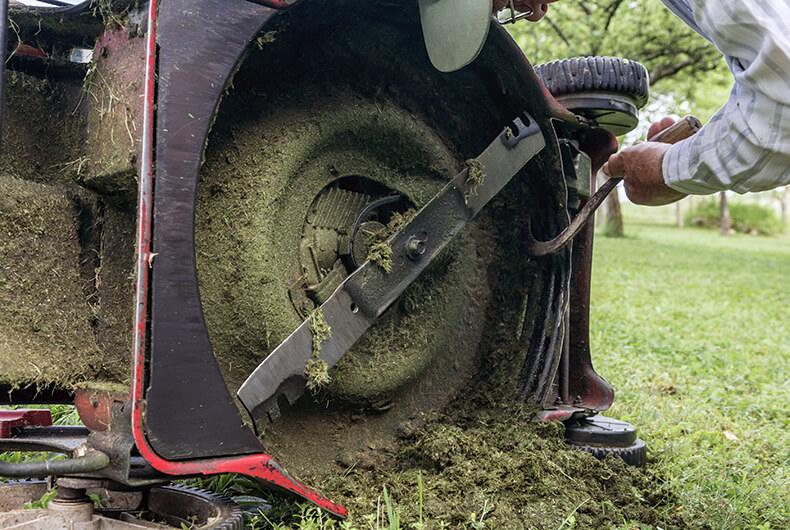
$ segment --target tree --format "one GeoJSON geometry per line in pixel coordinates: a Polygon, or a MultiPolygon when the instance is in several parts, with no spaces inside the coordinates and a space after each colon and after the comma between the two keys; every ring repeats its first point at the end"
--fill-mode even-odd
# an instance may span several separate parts
{"type": "Polygon", "coordinates": [[[571,56],[600,55],[615,55],[639,61],[648,68],[653,83],[682,74],[688,77],[695,77],[702,73],[725,68],[720,52],[708,42],[695,33],[669,11],[657,0],[591,0],[584,2],[562,2],[553,4],[545,24],[520,24],[513,27],[512,33],[534,64],[571,56]]]}
{"type": "Polygon", "coordinates": [[[782,227],[787,230],[788,216],[788,203],[790,203],[790,186],[786,186],[782,189],[777,189],[772,191],[772,194],[775,199],[778,200],[780,207],[782,227]]]}
{"type": "MultiPolygon", "coordinates": [[[[726,91],[732,82],[721,54],[716,48],[689,28],[657,0],[590,0],[583,2],[570,1],[554,3],[545,21],[538,24],[518,24],[511,28],[511,33],[534,64],[576,56],[613,55],[639,61],[648,68],[654,94],[674,94],[674,100],[689,101],[691,111],[705,122],[726,99],[726,91]],[[698,82],[703,75],[707,83],[698,82]]],[[[607,233],[622,233],[622,221],[618,196],[614,192],[607,201],[607,233]]]]}
{"type": "Polygon", "coordinates": [[[726,236],[730,235],[731,231],[731,221],[729,209],[726,192],[724,191],[719,192],[720,198],[720,231],[721,235],[726,236]]]}

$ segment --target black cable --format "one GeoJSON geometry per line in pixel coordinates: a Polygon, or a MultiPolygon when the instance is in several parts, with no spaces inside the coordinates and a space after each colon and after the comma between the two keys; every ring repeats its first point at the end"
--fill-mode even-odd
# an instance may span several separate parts
{"type": "Polygon", "coordinates": [[[560,286],[556,289],[557,294],[552,311],[554,318],[551,339],[545,358],[544,367],[538,382],[539,386],[535,396],[535,401],[539,404],[545,400],[550,391],[561,356],[562,339],[567,331],[564,326],[568,288],[569,256],[566,250],[561,258],[557,258],[560,270],[558,281],[560,286]]]}
{"type": "Polygon", "coordinates": [[[534,376],[537,370],[537,366],[545,355],[545,347],[547,336],[546,331],[550,326],[551,311],[548,309],[553,305],[556,270],[551,265],[546,273],[549,277],[547,282],[544,275],[544,286],[541,293],[541,305],[544,309],[544,318],[540,324],[536,325],[533,331],[526,357],[518,378],[519,390],[517,396],[518,401],[526,402],[532,390],[534,376]]]}

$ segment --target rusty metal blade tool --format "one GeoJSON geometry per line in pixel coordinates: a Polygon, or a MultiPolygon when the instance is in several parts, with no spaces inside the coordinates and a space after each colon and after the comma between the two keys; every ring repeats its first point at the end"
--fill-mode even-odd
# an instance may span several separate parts
{"type": "MultiPolygon", "coordinates": [[[[529,254],[533,256],[542,256],[554,253],[565,247],[578,233],[589,220],[607,197],[623,179],[619,178],[609,178],[584,205],[571,222],[559,235],[547,241],[538,241],[532,233],[531,226],[528,225],[526,247],[529,254]]],[[[695,116],[687,116],[647,140],[651,142],[659,142],[673,144],[692,136],[701,128],[701,123],[695,116]]]]}

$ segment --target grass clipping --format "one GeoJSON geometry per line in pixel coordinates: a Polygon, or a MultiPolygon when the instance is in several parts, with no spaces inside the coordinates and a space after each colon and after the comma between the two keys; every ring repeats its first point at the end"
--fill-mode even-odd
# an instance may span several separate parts
{"type": "Polygon", "coordinates": [[[382,490],[386,486],[394,514],[398,515],[402,528],[502,529],[613,528],[628,522],[635,527],[674,529],[689,527],[680,515],[671,509],[673,501],[665,486],[640,469],[629,466],[616,457],[600,461],[585,452],[569,449],[564,442],[562,424],[557,422],[532,422],[530,411],[514,404],[502,404],[473,412],[459,421],[448,418],[404,430],[400,443],[342,456],[337,461],[346,471],[327,477],[319,487],[328,495],[348,508],[351,515],[346,528],[363,529],[380,509],[382,490]]]}
{"type": "Polygon", "coordinates": [[[76,381],[120,377],[125,371],[116,357],[108,355],[99,348],[92,322],[100,313],[100,307],[84,287],[89,280],[80,271],[79,203],[71,189],[64,186],[51,186],[0,176],[0,312],[0,383],[54,385],[65,389],[76,381]]]}
{"type": "Polygon", "coordinates": [[[393,252],[389,241],[392,236],[404,228],[416,215],[416,210],[411,209],[402,214],[398,212],[393,214],[388,224],[382,229],[371,235],[369,241],[369,251],[366,259],[372,262],[389,274],[392,270],[392,256],[393,252]]]}
{"type": "Polygon", "coordinates": [[[319,358],[322,345],[331,334],[331,329],[326,322],[321,308],[317,308],[311,315],[309,325],[312,336],[312,358],[308,359],[305,366],[305,376],[307,380],[306,385],[311,392],[315,392],[329,384],[331,380],[328,371],[328,367],[327,363],[319,358]]]}
{"type": "Polygon", "coordinates": [[[478,195],[478,190],[485,180],[484,166],[476,159],[469,159],[465,161],[468,171],[467,177],[464,183],[466,188],[464,195],[464,202],[468,205],[470,197],[478,195]]]}

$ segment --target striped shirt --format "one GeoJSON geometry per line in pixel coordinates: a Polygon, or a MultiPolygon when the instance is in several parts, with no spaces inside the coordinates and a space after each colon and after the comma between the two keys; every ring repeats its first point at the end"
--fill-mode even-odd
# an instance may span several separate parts
{"type": "Polygon", "coordinates": [[[673,146],[666,154],[663,163],[664,180],[672,189],[689,194],[707,194],[730,189],[739,193],[767,190],[790,183],[790,0],[660,0],[693,29],[715,45],[724,55],[735,81],[729,100],[695,136],[673,146]]]}

